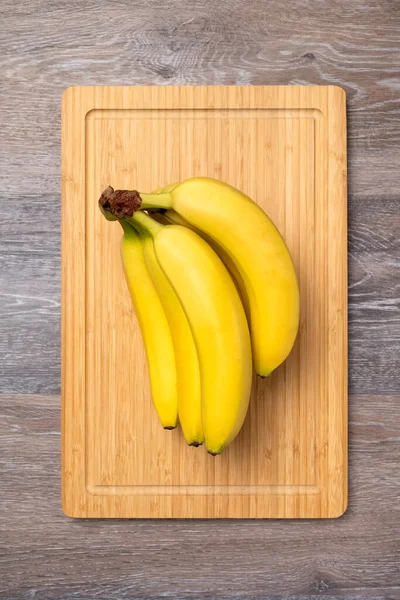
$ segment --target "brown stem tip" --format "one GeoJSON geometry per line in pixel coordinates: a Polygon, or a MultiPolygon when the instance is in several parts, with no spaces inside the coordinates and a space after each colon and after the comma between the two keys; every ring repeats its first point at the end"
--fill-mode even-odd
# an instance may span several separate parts
{"type": "Polygon", "coordinates": [[[104,209],[120,219],[127,217],[131,217],[138,209],[139,211],[142,201],[139,192],[132,190],[115,190],[109,185],[102,193],[99,200],[99,203],[104,209]]]}

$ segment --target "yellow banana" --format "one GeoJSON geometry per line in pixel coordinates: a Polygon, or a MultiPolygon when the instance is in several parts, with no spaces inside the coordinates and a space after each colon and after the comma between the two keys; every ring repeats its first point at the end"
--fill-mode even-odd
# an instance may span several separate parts
{"type": "Polygon", "coordinates": [[[136,203],[130,214],[139,207],[152,210],[156,208],[173,209],[193,225],[205,233],[217,243],[233,261],[241,275],[246,289],[250,310],[250,319],[254,360],[257,373],[262,376],[268,375],[280,364],[284,361],[293,346],[297,333],[299,321],[299,290],[294,267],[288,250],[281,236],[273,223],[260,207],[243,193],[227,184],[217,180],[206,178],[192,178],[175,185],[171,185],[153,194],[135,193],[136,203]]]}
{"type": "Polygon", "coordinates": [[[246,415],[250,396],[252,375],[251,343],[245,314],[237,291],[224,265],[210,246],[195,233],[187,228],[176,225],[161,225],[141,211],[134,213],[133,220],[149,231],[153,238],[155,252],[158,262],[176,293],[186,314],[196,345],[200,365],[202,404],[202,419],[207,450],[213,454],[218,454],[232,441],[239,431],[246,415]]]}
{"type": "Polygon", "coordinates": [[[166,429],[172,429],[177,426],[178,416],[178,402],[177,377],[174,350],[170,329],[164,309],[145,262],[142,241],[137,231],[127,223],[121,221],[124,233],[121,243],[121,255],[126,279],[143,339],[148,363],[153,401],[162,425],[166,429]]]}
{"type": "MultiPolygon", "coordinates": [[[[243,279],[235,263],[227,252],[213,239],[208,235],[187,221],[178,213],[175,210],[171,209],[161,215],[161,219],[160,222],[167,222],[188,227],[194,231],[199,235],[211,246],[221,259],[231,275],[236,286],[243,304],[248,321],[250,326],[250,308],[247,293],[243,279]]],[[[157,221],[159,218],[155,217],[157,221]]]]}
{"type": "MultiPolygon", "coordinates": [[[[189,445],[200,446],[204,441],[201,413],[201,400],[200,367],[195,344],[186,315],[174,290],[159,264],[155,254],[153,238],[145,231],[142,235],[143,250],[146,264],[162,304],[169,323],[174,348],[177,377],[178,409],[179,421],[186,441],[189,445]]],[[[147,308],[152,314],[152,306],[147,308]]]]}

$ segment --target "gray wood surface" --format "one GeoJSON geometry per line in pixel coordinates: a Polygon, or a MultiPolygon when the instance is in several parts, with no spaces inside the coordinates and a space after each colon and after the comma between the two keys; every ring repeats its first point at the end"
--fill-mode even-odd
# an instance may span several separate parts
{"type": "Polygon", "coordinates": [[[225,0],[152,1],[106,0],[0,0],[0,544],[0,598],[99,599],[175,597],[262,598],[400,598],[400,495],[399,491],[400,423],[399,351],[400,347],[400,209],[399,186],[400,146],[400,5],[398,0],[307,1],[225,0]],[[60,511],[59,421],[60,357],[60,98],[65,86],[94,84],[339,84],[347,91],[349,166],[350,503],[347,514],[339,520],[310,522],[280,521],[76,521],[65,518],[60,511]]]}

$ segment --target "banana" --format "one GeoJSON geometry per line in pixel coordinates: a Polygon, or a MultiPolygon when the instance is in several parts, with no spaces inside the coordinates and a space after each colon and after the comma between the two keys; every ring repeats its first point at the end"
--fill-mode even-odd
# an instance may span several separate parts
{"type": "MultiPolygon", "coordinates": [[[[249,325],[250,327],[250,317],[251,319],[250,307],[247,293],[243,279],[235,263],[227,252],[213,239],[205,233],[187,221],[178,213],[174,210],[170,209],[161,215],[160,223],[164,218],[164,222],[181,225],[190,228],[203,238],[213,249],[218,255],[228,270],[236,286],[243,304],[249,325]]],[[[156,220],[160,219],[156,216],[156,220]]]]}
{"type": "Polygon", "coordinates": [[[254,364],[257,374],[267,376],[282,363],[291,351],[297,334],[299,322],[299,292],[295,270],[288,250],[278,230],[261,208],[243,193],[227,184],[214,179],[200,177],[186,180],[151,194],[130,192],[131,203],[128,207],[124,204],[125,216],[130,216],[138,209],[173,209],[186,220],[214,240],[234,262],[244,282],[249,305],[254,364]]]}
{"type": "Polygon", "coordinates": [[[186,314],[195,341],[200,365],[202,405],[202,418],[206,448],[212,454],[219,454],[235,437],[239,431],[246,415],[250,396],[252,376],[252,361],[250,335],[244,311],[238,293],[224,265],[209,245],[190,229],[177,225],[162,225],[140,211],[133,214],[133,221],[151,233],[158,262],[176,293],[186,314]]]}
{"type": "Polygon", "coordinates": [[[201,400],[200,367],[195,344],[187,318],[179,300],[174,290],[160,266],[156,256],[152,237],[144,230],[142,237],[143,251],[147,267],[159,296],[169,323],[174,350],[177,376],[178,412],[180,424],[186,441],[189,445],[200,446],[204,441],[201,412],[201,400]]]}
{"type": "MultiPolygon", "coordinates": [[[[178,399],[177,376],[173,343],[169,326],[164,309],[146,265],[141,237],[135,229],[125,222],[120,221],[124,232],[121,243],[121,254],[125,276],[141,331],[145,348],[148,363],[153,401],[161,423],[165,429],[172,429],[177,426],[178,418],[178,399]]],[[[110,220],[109,216],[102,210],[103,214],[110,220]]]]}

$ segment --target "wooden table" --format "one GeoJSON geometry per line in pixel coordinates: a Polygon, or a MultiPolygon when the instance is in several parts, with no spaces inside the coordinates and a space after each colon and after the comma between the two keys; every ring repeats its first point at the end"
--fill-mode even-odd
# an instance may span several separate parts
{"type": "Polygon", "coordinates": [[[171,597],[256,598],[275,597],[400,598],[400,558],[399,439],[400,409],[399,356],[400,337],[399,289],[400,244],[399,157],[400,6],[394,0],[334,2],[239,0],[172,2],[153,1],[91,0],[2,0],[0,7],[0,134],[1,196],[0,213],[0,598],[106,599],[171,597]],[[350,500],[346,516],[332,521],[84,521],[66,519],[60,508],[60,98],[65,86],[89,84],[339,84],[347,91],[349,135],[350,500]]]}

